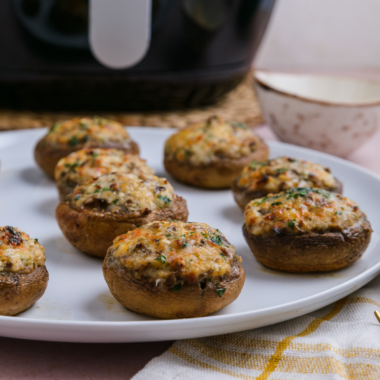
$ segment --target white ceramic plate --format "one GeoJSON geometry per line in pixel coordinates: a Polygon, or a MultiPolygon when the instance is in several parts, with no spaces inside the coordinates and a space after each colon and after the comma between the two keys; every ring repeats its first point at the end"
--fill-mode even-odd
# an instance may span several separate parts
{"type": "MultiPolygon", "coordinates": [[[[229,333],[268,325],[290,319],[318,309],[347,295],[364,285],[380,272],[380,245],[378,236],[374,233],[371,244],[361,259],[346,269],[328,274],[292,275],[269,270],[257,263],[245,242],[242,235],[243,214],[234,202],[231,191],[205,191],[185,186],[168,177],[178,194],[187,200],[190,213],[189,220],[207,223],[223,232],[242,257],[247,281],[239,298],[226,308],[208,317],[177,320],[157,320],[134,313],[122,307],[112,296],[103,278],[100,260],[86,256],[72,247],[61,234],[54,216],[58,199],[55,185],[37,168],[33,158],[33,147],[46,130],[0,132],[0,224],[17,226],[45,245],[50,280],[46,293],[32,308],[16,317],[0,317],[0,335],[9,337],[56,341],[81,342],[134,342],[191,338],[229,333]]],[[[375,232],[380,232],[380,215],[378,211],[378,195],[380,191],[380,177],[352,163],[318,152],[277,142],[269,142],[271,156],[287,155],[315,161],[331,168],[337,177],[344,182],[344,194],[357,201],[367,214],[375,232]]],[[[141,146],[141,154],[160,176],[165,176],[162,161],[164,141],[173,131],[148,128],[130,128],[131,135],[141,146]]]]}

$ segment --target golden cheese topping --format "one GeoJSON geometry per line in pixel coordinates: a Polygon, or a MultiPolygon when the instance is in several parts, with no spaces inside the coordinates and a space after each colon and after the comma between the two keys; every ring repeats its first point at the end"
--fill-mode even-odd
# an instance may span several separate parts
{"type": "Polygon", "coordinates": [[[184,283],[190,284],[204,280],[212,282],[216,285],[225,278],[234,274],[233,272],[236,268],[235,264],[242,261],[240,257],[236,255],[235,247],[229,243],[222,233],[206,224],[200,223],[173,221],[157,222],[157,221],[143,226],[118,237],[114,241],[112,246],[108,264],[117,266],[131,271],[137,280],[145,280],[149,282],[155,282],[156,287],[164,284],[168,287],[180,287],[184,283]]]}
{"type": "Polygon", "coordinates": [[[111,121],[100,117],[86,118],[76,118],[69,120],[55,123],[52,127],[49,132],[44,138],[45,143],[54,146],[68,146],[73,147],[85,145],[86,146],[97,146],[103,144],[111,144],[113,143],[122,144],[130,140],[129,135],[121,124],[115,121],[111,121]]]}
{"type": "Polygon", "coordinates": [[[9,226],[0,227],[0,275],[6,275],[9,273],[31,273],[36,268],[45,265],[45,254],[44,247],[38,243],[38,239],[31,239],[28,234],[25,233],[16,228],[9,226]]]}
{"type": "Polygon", "coordinates": [[[228,122],[218,117],[213,117],[204,122],[198,123],[173,135],[166,141],[165,150],[165,159],[170,160],[174,160],[183,163],[187,163],[196,166],[210,164],[221,159],[237,159],[248,156],[255,151],[257,146],[261,140],[242,123],[238,123],[228,122]]]}
{"type": "Polygon", "coordinates": [[[172,187],[166,179],[157,177],[153,175],[138,175],[130,173],[111,173],[91,180],[84,184],[76,187],[73,192],[67,197],[67,201],[74,209],[82,209],[93,210],[94,212],[109,213],[113,215],[127,215],[130,217],[137,217],[147,215],[153,211],[171,207],[175,197],[174,192],[172,187]]]}
{"type": "Polygon", "coordinates": [[[285,189],[295,187],[305,187],[320,188],[328,190],[332,190],[338,186],[337,182],[331,173],[329,169],[317,164],[311,162],[288,157],[279,157],[274,159],[260,162],[254,161],[248,166],[244,168],[240,176],[237,180],[237,186],[254,191],[263,191],[269,193],[277,193],[285,189]]]}
{"type": "Polygon", "coordinates": [[[108,173],[117,172],[133,173],[138,175],[143,174],[154,174],[153,170],[146,164],[146,161],[137,156],[117,149],[97,148],[87,148],[72,153],[66,157],[62,158],[58,163],[55,170],[55,178],[58,183],[64,183],[74,186],[85,182],[91,179],[108,173]]]}
{"type": "Polygon", "coordinates": [[[251,234],[256,235],[267,236],[285,233],[286,234],[299,234],[313,232],[343,232],[355,227],[371,228],[366,216],[359,208],[357,204],[349,199],[338,194],[329,192],[321,189],[303,188],[292,188],[278,194],[270,194],[265,197],[251,201],[246,207],[244,214],[245,216],[246,227],[251,234]]]}

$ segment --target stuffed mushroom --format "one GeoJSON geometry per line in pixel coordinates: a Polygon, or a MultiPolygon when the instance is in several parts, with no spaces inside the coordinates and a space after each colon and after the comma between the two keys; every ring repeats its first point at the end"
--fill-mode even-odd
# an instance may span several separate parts
{"type": "Polygon", "coordinates": [[[274,159],[263,161],[254,161],[244,168],[241,174],[233,183],[232,189],[235,200],[243,211],[245,207],[251,200],[263,197],[271,193],[278,193],[288,188],[297,187],[306,187],[319,188],[338,193],[342,193],[343,184],[332,175],[330,169],[324,167],[318,164],[307,161],[289,157],[279,157],[274,159]]]}
{"type": "Polygon", "coordinates": [[[64,201],[59,204],[56,210],[56,217],[63,234],[74,247],[87,254],[104,258],[115,237],[134,229],[139,226],[158,220],[176,219],[186,221],[188,216],[187,202],[182,198],[174,194],[174,190],[167,180],[153,175],[139,175],[119,172],[104,175],[98,178],[93,179],[75,188],[73,193],[69,194],[64,201]]]}
{"type": "Polygon", "coordinates": [[[0,227],[0,315],[12,316],[24,311],[31,307],[37,300],[41,298],[45,291],[48,283],[49,276],[45,264],[45,258],[44,247],[39,244],[38,239],[32,239],[25,233],[14,227],[8,226],[0,227]]]}
{"type": "Polygon", "coordinates": [[[155,221],[127,233],[116,238],[108,251],[103,264],[103,274],[112,294],[122,305],[136,312],[158,318],[188,318],[205,316],[217,311],[231,303],[238,297],[244,284],[245,276],[240,257],[236,254],[234,246],[230,244],[220,231],[202,223],[185,223],[178,221],[155,221]]]}
{"type": "Polygon", "coordinates": [[[154,174],[154,171],[147,165],[145,160],[136,155],[127,153],[118,149],[96,148],[87,148],[72,153],[66,157],[62,158],[55,167],[55,177],[61,201],[73,191],[76,186],[84,183],[94,178],[105,174],[119,171],[121,172],[138,174],[154,174]]]}
{"type": "Polygon", "coordinates": [[[268,148],[261,138],[256,135],[242,123],[228,122],[218,117],[211,117],[205,122],[198,123],[173,135],[166,141],[164,165],[167,171],[175,178],[184,183],[203,188],[217,189],[231,187],[233,180],[239,176],[243,168],[254,160],[264,160],[268,158],[268,148]]]}
{"type": "Polygon", "coordinates": [[[138,146],[129,136],[125,129],[120,123],[99,117],[90,118],[86,117],[84,118],[76,118],[66,121],[55,123],[44,137],[37,143],[34,154],[36,162],[40,167],[49,177],[54,178],[54,173],[55,167],[59,160],[73,152],[85,148],[83,147],[92,148],[98,147],[105,148],[117,148],[133,154],[138,154],[139,150],[138,146]]]}
{"type": "Polygon", "coordinates": [[[304,188],[292,188],[275,195],[271,194],[265,197],[250,202],[245,209],[245,223],[243,231],[246,240],[257,260],[266,266],[275,269],[290,272],[310,272],[329,271],[343,268],[360,258],[367,247],[370,241],[372,231],[370,223],[356,203],[339,194],[320,189],[304,188]]]}

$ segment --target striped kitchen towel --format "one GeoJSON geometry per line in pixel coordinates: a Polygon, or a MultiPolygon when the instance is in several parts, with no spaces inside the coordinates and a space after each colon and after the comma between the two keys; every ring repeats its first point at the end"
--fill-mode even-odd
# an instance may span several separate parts
{"type": "Polygon", "coordinates": [[[178,341],[165,353],[149,362],[144,369],[134,376],[132,380],[199,380],[208,379],[213,380],[252,379],[265,380],[306,379],[310,380],[373,379],[380,379],[380,325],[375,318],[374,311],[380,308],[380,276],[360,290],[345,298],[320,310],[292,320],[267,327],[232,334],[196,339],[178,341]]]}

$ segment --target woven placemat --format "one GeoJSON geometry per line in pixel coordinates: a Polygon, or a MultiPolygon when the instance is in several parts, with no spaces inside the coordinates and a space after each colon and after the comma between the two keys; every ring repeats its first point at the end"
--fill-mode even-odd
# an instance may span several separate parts
{"type": "MultiPolygon", "coordinates": [[[[210,106],[193,110],[180,111],[176,112],[148,113],[102,113],[100,116],[119,121],[124,125],[133,126],[143,126],[173,128],[183,128],[193,123],[204,120],[210,116],[215,115],[220,115],[227,119],[245,123],[250,126],[253,127],[263,123],[263,119],[252,85],[252,74],[246,76],[246,78],[238,87],[227,95],[224,100],[214,106],[210,106]]],[[[57,122],[55,121],[69,119],[78,116],[85,116],[88,114],[70,113],[36,112],[24,111],[0,110],[0,130],[9,130],[48,127],[57,122]]]]}

